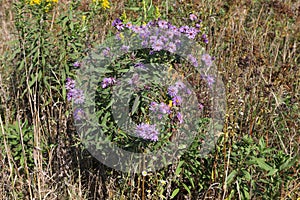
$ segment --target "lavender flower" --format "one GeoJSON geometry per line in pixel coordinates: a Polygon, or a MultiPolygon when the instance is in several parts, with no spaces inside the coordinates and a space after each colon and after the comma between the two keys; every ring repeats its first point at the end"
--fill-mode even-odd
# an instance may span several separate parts
{"type": "Polygon", "coordinates": [[[166,36],[167,35],[169,39],[172,39],[174,35],[174,31],[173,30],[169,30],[166,32],[166,36]]]}
{"type": "Polygon", "coordinates": [[[173,105],[176,106],[180,105],[182,102],[182,98],[180,96],[176,96],[172,98],[173,105]]]}
{"type": "Polygon", "coordinates": [[[137,126],[135,131],[137,136],[142,138],[146,140],[157,141],[158,141],[158,137],[159,133],[156,128],[156,126],[155,124],[153,125],[142,123],[138,125],[137,126]]]}
{"type": "Polygon", "coordinates": [[[168,93],[171,97],[175,97],[177,95],[178,91],[178,87],[174,86],[169,86],[168,89],[168,93]]]}
{"type": "Polygon", "coordinates": [[[156,40],[152,45],[152,47],[154,51],[158,51],[162,50],[164,43],[160,40],[156,40]]]}
{"type": "Polygon", "coordinates": [[[171,42],[167,45],[166,50],[167,50],[171,53],[174,53],[176,50],[176,44],[175,44],[171,42]]]}
{"type": "Polygon", "coordinates": [[[149,109],[150,110],[156,112],[158,107],[158,103],[154,102],[151,102],[149,109]]]}
{"type": "Polygon", "coordinates": [[[205,34],[203,34],[202,37],[204,43],[208,44],[208,42],[207,35],[205,34]]]}
{"type": "Polygon", "coordinates": [[[215,81],[214,79],[215,78],[209,75],[205,75],[207,76],[202,75],[202,79],[203,77],[207,82],[208,86],[211,87],[215,81]]]}
{"type": "Polygon", "coordinates": [[[159,28],[166,29],[168,28],[168,22],[164,20],[159,20],[158,23],[159,28]]]}
{"type": "Polygon", "coordinates": [[[191,62],[194,67],[198,67],[198,62],[196,58],[192,55],[190,55],[192,54],[188,55],[188,61],[191,62]]]}
{"type": "Polygon", "coordinates": [[[176,87],[180,89],[184,89],[186,87],[184,83],[181,81],[177,81],[175,84],[176,87]]]}
{"type": "Polygon", "coordinates": [[[181,33],[179,29],[175,26],[170,26],[169,29],[174,35],[179,36],[180,36],[181,33]]]}
{"type": "Polygon", "coordinates": [[[119,31],[124,29],[124,26],[121,19],[118,18],[114,20],[112,24],[113,26],[117,28],[118,31],[119,29],[119,31]]]}
{"type": "Polygon", "coordinates": [[[108,86],[114,85],[113,84],[117,81],[113,78],[112,77],[108,78],[104,78],[102,82],[102,88],[106,88],[108,86]]]}
{"type": "Polygon", "coordinates": [[[126,28],[131,29],[133,26],[131,22],[127,22],[125,25],[126,28]]]}
{"type": "Polygon", "coordinates": [[[198,106],[199,110],[203,110],[204,106],[203,104],[199,103],[198,106]]]}
{"type": "Polygon", "coordinates": [[[74,88],[74,89],[69,90],[67,94],[67,97],[68,101],[72,101],[73,100],[75,104],[79,104],[83,103],[85,99],[84,95],[83,90],[77,89],[74,88]]]}
{"type": "Polygon", "coordinates": [[[208,54],[203,54],[201,60],[204,61],[205,65],[207,65],[209,68],[212,64],[212,57],[208,54]]]}
{"type": "Polygon", "coordinates": [[[187,26],[183,26],[179,28],[179,31],[182,33],[186,33],[189,29],[189,27],[187,26]]]}
{"type": "Polygon", "coordinates": [[[81,63],[79,61],[75,61],[77,62],[73,63],[73,67],[76,67],[77,68],[81,66],[81,63]]]}
{"type": "Polygon", "coordinates": [[[67,78],[66,80],[66,84],[65,88],[68,90],[74,89],[75,85],[75,80],[71,79],[72,78],[67,78]]]}
{"type": "Polygon", "coordinates": [[[184,123],[183,122],[183,117],[181,113],[179,111],[176,116],[180,124],[184,123]]]}
{"type": "Polygon", "coordinates": [[[190,16],[189,16],[191,21],[193,21],[197,20],[197,16],[194,14],[190,14],[190,16]]]}
{"type": "Polygon", "coordinates": [[[159,111],[163,114],[170,114],[171,111],[169,106],[163,102],[162,101],[159,105],[159,111]]]}
{"type": "Polygon", "coordinates": [[[109,57],[110,53],[110,48],[109,47],[105,47],[107,48],[103,49],[102,53],[104,57],[109,57]]]}
{"type": "Polygon", "coordinates": [[[196,36],[198,32],[198,30],[192,27],[193,28],[189,28],[186,32],[187,37],[191,39],[194,39],[196,36]]]}
{"type": "Polygon", "coordinates": [[[73,115],[75,120],[79,120],[83,118],[84,114],[84,112],[82,108],[76,108],[73,115]]]}
{"type": "Polygon", "coordinates": [[[137,68],[141,69],[146,70],[146,68],[144,64],[140,62],[136,64],[135,63],[134,67],[137,68]]]}
{"type": "Polygon", "coordinates": [[[130,47],[125,45],[124,44],[121,48],[121,50],[127,53],[128,52],[130,47]]]}

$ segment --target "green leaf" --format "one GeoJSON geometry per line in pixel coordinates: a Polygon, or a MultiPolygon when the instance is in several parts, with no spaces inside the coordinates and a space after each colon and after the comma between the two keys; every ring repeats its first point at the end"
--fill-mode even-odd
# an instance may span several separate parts
{"type": "Polygon", "coordinates": [[[174,190],[171,195],[171,199],[172,199],[178,194],[179,190],[178,188],[174,190]]]}
{"type": "Polygon", "coordinates": [[[180,176],[179,175],[182,170],[181,166],[183,165],[184,161],[180,161],[177,167],[175,172],[176,176],[180,176]]]}
{"type": "Polygon", "coordinates": [[[295,156],[295,157],[287,159],[287,161],[282,164],[279,168],[280,171],[287,169],[294,165],[299,159],[299,156],[295,156]]]}
{"type": "Polygon", "coordinates": [[[133,115],[136,111],[140,103],[139,99],[140,101],[140,97],[141,96],[137,95],[134,102],[133,107],[132,105],[131,115],[133,115]]]}
{"type": "Polygon", "coordinates": [[[249,172],[243,169],[242,171],[246,180],[249,181],[251,180],[251,176],[249,172]]]}
{"type": "Polygon", "coordinates": [[[228,175],[227,180],[227,184],[230,184],[233,180],[237,173],[237,170],[234,170],[228,175]]]}
{"type": "Polygon", "coordinates": [[[265,162],[263,158],[256,158],[253,160],[255,160],[258,166],[262,169],[267,171],[271,171],[273,168],[265,162]]]}
{"type": "Polygon", "coordinates": [[[191,194],[191,192],[188,186],[184,183],[182,183],[184,187],[189,194],[191,194]]]}

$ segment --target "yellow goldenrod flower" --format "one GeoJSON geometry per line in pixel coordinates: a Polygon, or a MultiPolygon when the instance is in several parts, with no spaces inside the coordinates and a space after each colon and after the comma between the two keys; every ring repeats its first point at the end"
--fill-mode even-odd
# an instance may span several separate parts
{"type": "Polygon", "coordinates": [[[160,11],[158,6],[156,6],[155,9],[155,15],[156,19],[160,17],[161,16],[160,11]]]}
{"type": "Polygon", "coordinates": [[[103,9],[107,9],[110,8],[110,2],[107,0],[103,0],[101,5],[103,9]]]}
{"type": "Polygon", "coordinates": [[[32,6],[37,4],[40,5],[41,1],[42,0],[30,0],[29,4],[32,5],[32,6]]]}
{"type": "Polygon", "coordinates": [[[122,19],[125,24],[127,21],[127,16],[125,10],[124,10],[120,18],[122,19]]]}
{"type": "Polygon", "coordinates": [[[169,102],[168,106],[171,108],[173,104],[173,101],[171,100],[169,100],[169,102]]]}

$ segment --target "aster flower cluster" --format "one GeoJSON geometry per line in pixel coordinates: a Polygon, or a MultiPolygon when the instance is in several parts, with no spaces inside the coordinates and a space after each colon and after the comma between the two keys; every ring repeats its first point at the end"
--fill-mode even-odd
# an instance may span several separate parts
{"type": "Polygon", "coordinates": [[[142,138],[146,140],[157,141],[158,141],[159,132],[158,131],[156,128],[156,125],[144,124],[146,123],[142,123],[138,125],[137,126],[135,130],[135,132],[137,136],[142,138]]]}
{"type": "Polygon", "coordinates": [[[115,84],[116,82],[115,78],[111,77],[107,78],[104,78],[102,82],[102,87],[103,89],[109,86],[111,86],[115,84]]]}
{"type": "MultiPolygon", "coordinates": [[[[134,25],[130,22],[125,23],[119,18],[115,19],[112,24],[119,32],[126,29],[130,30],[139,35],[142,40],[142,46],[146,47],[150,45],[153,51],[158,51],[165,50],[171,52],[169,53],[174,53],[179,46],[181,42],[179,38],[184,35],[191,39],[195,39],[197,35],[201,32],[200,29],[201,25],[198,23],[201,23],[201,19],[197,21],[197,16],[193,14],[190,17],[191,20],[196,22],[194,26],[185,26],[177,27],[166,21],[161,19],[149,22],[145,25],[137,26],[139,25],[134,25]],[[166,34],[162,35],[156,34],[152,34],[149,29],[154,27],[158,27],[161,31],[163,29],[166,34]]],[[[202,36],[204,43],[208,39],[204,33],[202,36]]],[[[118,32],[117,35],[121,35],[118,32]]]]}
{"type": "Polygon", "coordinates": [[[163,116],[171,113],[171,107],[163,102],[159,103],[155,102],[151,102],[150,107],[149,105],[149,110],[150,110],[155,113],[157,113],[158,119],[161,119],[163,116]]]}
{"type": "Polygon", "coordinates": [[[72,78],[67,78],[66,81],[66,86],[65,86],[68,92],[67,95],[67,99],[68,101],[72,101],[76,104],[80,104],[84,103],[85,98],[84,95],[83,90],[82,90],[75,88],[75,80],[71,79],[72,78]]]}

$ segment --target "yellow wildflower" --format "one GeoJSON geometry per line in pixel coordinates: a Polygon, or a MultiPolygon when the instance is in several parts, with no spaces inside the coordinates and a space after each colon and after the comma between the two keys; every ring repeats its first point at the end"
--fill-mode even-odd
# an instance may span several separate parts
{"type": "Polygon", "coordinates": [[[42,0],[30,0],[29,4],[32,5],[32,6],[37,4],[40,5],[41,1],[42,0]]]}
{"type": "Polygon", "coordinates": [[[82,15],[82,21],[85,21],[86,19],[86,15],[82,15]]]}
{"type": "Polygon", "coordinates": [[[169,100],[169,102],[168,106],[171,108],[173,104],[172,100],[169,100]]]}
{"type": "Polygon", "coordinates": [[[101,5],[103,9],[107,9],[110,8],[110,2],[107,0],[103,0],[101,5]]]}
{"type": "Polygon", "coordinates": [[[161,16],[160,11],[158,6],[156,6],[155,9],[155,17],[158,18],[161,16]]]}

